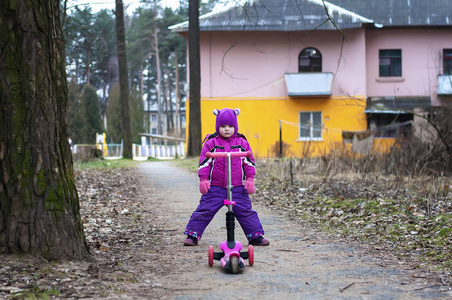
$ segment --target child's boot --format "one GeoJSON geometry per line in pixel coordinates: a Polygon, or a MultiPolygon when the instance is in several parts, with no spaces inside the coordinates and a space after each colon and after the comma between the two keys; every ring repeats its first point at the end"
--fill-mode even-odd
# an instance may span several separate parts
{"type": "Polygon", "coordinates": [[[267,246],[271,243],[269,241],[261,236],[260,237],[253,239],[249,241],[249,244],[255,246],[267,246]]]}
{"type": "Polygon", "coordinates": [[[192,236],[187,236],[187,238],[184,242],[184,246],[196,246],[198,245],[198,241],[197,238],[196,238],[192,236]]]}

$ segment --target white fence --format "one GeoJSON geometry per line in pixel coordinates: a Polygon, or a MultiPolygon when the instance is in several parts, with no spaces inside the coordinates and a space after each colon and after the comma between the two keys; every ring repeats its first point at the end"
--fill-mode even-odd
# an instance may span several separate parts
{"type": "MultiPolygon", "coordinates": [[[[173,145],[169,146],[161,145],[145,145],[133,144],[132,152],[134,158],[150,158],[148,157],[157,158],[181,158],[185,157],[185,153],[184,144],[180,143],[179,145],[173,145]]],[[[103,156],[107,158],[110,157],[122,157],[123,148],[122,144],[107,144],[106,147],[103,147],[103,156]]],[[[100,149],[102,148],[102,145],[74,145],[73,149],[73,153],[78,153],[83,148],[79,146],[81,146],[100,149]]]]}
{"type": "Polygon", "coordinates": [[[180,145],[167,146],[161,145],[144,145],[146,146],[141,145],[133,144],[133,153],[134,157],[142,157],[165,158],[183,158],[185,155],[185,151],[183,143],[178,144],[180,145]]]}

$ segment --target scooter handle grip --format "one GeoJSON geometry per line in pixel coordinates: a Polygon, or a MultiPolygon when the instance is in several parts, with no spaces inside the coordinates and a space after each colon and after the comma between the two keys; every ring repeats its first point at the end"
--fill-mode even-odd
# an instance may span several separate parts
{"type": "Polygon", "coordinates": [[[207,158],[212,158],[227,157],[229,153],[231,157],[250,157],[252,156],[252,152],[251,151],[248,151],[244,152],[207,152],[206,155],[207,158]]]}

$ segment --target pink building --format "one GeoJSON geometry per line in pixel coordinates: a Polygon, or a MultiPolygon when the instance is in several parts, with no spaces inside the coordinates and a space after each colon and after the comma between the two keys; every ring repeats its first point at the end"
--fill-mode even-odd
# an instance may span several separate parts
{"type": "MultiPolygon", "coordinates": [[[[205,15],[200,18],[201,42],[201,102],[203,134],[212,133],[215,117],[210,113],[214,108],[237,107],[243,109],[239,120],[240,132],[245,134],[259,156],[277,156],[282,150],[286,156],[320,155],[349,139],[353,140],[354,132],[372,129],[373,147],[386,146],[399,134],[413,127],[416,120],[410,112],[415,111],[423,112],[431,111],[434,106],[452,105],[452,17],[447,16],[452,10],[452,1],[434,0],[427,1],[385,0],[332,0],[328,2],[319,0],[258,0],[205,15]]],[[[172,29],[186,36],[188,23],[175,24],[172,29]]]]}

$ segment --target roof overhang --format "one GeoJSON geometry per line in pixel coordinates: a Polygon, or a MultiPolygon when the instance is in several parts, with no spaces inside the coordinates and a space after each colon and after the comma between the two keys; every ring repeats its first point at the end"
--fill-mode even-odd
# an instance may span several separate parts
{"type": "Polygon", "coordinates": [[[390,110],[372,109],[368,109],[364,110],[364,113],[370,113],[387,114],[409,114],[408,112],[399,110],[390,110]]]}
{"type": "Polygon", "coordinates": [[[427,109],[431,107],[431,101],[430,97],[426,96],[388,96],[384,97],[368,97],[366,107],[364,112],[367,113],[397,114],[404,114],[412,112],[416,109],[427,109]]]}

